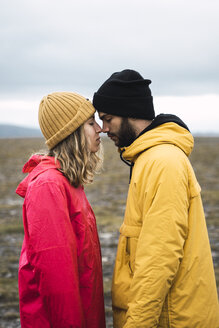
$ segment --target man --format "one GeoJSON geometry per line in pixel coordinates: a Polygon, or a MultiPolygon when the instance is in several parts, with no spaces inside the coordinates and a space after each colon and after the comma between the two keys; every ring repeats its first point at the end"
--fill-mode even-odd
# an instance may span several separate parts
{"type": "Polygon", "coordinates": [[[114,328],[148,328],[152,327],[169,328],[219,328],[219,311],[216,285],[211,253],[200,193],[200,188],[188,158],[193,148],[193,138],[187,126],[176,116],[162,114],[155,117],[153,102],[149,85],[151,81],[143,78],[138,72],[131,70],[125,70],[113,74],[103,84],[94,95],[93,102],[103,123],[103,132],[107,133],[121,151],[121,157],[130,165],[132,170],[124,221],[120,229],[120,235],[112,285],[112,299],[114,319],[114,328]]]}

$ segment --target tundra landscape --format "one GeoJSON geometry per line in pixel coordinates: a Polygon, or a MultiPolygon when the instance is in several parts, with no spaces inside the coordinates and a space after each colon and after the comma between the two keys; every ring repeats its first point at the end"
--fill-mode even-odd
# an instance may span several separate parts
{"type": "MultiPolygon", "coordinates": [[[[20,181],[24,178],[22,171],[23,164],[27,161],[31,154],[45,148],[43,139],[39,138],[27,138],[23,139],[0,139],[0,328],[20,328],[17,278],[18,263],[23,237],[22,210],[23,199],[15,194],[15,190],[20,181]]],[[[113,268],[119,233],[118,231],[123,219],[129,180],[129,168],[124,163],[120,161],[119,155],[113,143],[106,138],[103,138],[104,154],[104,168],[102,173],[96,176],[94,183],[85,188],[87,196],[92,206],[96,216],[102,252],[104,283],[105,303],[107,322],[107,327],[112,328],[112,319],[110,291],[113,268]]],[[[202,188],[202,196],[214,264],[217,286],[219,286],[219,151],[219,138],[213,137],[195,137],[195,146],[190,158],[199,182],[202,188]]]]}

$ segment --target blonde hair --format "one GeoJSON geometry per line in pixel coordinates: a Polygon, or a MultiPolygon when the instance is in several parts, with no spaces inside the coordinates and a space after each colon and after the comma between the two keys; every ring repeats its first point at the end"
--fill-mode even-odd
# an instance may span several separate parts
{"type": "Polygon", "coordinates": [[[88,144],[84,132],[84,124],[49,151],[48,155],[53,157],[59,161],[61,168],[59,169],[68,180],[69,180],[70,184],[77,188],[80,185],[88,184],[92,182],[94,177],[94,173],[99,173],[102,167],[103,158],[102,147],[100,144],[100,150],[96,153],[92,153],[89,151],[88,144]]]}

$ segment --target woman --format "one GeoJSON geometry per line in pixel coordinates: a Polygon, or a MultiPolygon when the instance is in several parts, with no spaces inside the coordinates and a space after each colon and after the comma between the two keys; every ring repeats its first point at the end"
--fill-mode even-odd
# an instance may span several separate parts
{"type": "Polygon", "coordinates": [[[100,147],[100,135],[101,129],[94,119],[95,110],[90,101],[75,93],[55,92],[43,98],[39,107],[39,124],[49,150],[48,155],[33,155],[24,166],[23,173],[30,173],[20,184],[16,191],[20,196],[24,197],[23,213],[24,231],[24,237],[19,266],[19,291],[21,327],[25,328],[29,327],[46,328],[50,327],[57,328],[81,327],[86,328],[105,328],[105,323],[102,272],[100,247],[94,214],[84,192],[83,185],[92,181],[94,173],[100,163],[100,159],[96,153],[100,147]]]}

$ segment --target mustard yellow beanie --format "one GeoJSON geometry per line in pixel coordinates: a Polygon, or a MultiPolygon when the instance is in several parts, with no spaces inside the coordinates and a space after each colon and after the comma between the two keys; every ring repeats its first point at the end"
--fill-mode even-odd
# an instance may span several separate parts
{"type": "Polygon", "coordinates": [[[95,110],[93,106],[89,100],[78,94],[69,92],[55,92],[43,97],[40,103],[38,117],[41,130],[46,140],[46,143],[49,149],[51,149],[68,136],[72,133],[94,114],[95,110]]]}

